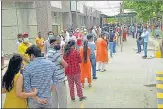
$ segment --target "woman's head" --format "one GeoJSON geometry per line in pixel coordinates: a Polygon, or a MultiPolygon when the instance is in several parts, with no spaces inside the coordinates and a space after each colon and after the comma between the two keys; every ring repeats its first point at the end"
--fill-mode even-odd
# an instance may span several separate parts
{"type": "Polygon", "coordinates": [[[12,58],[10,59],[7,71],[6,72],[4,75],[2,83],[2,86],[9,92],[13,87],[14,83],[13,79],[14,81],[14,76],[20,71],[23,59],[22,58],[19,54],[14,54],[12,58]]]}
{"type": "Polygon", "coordinates": [[[76,44],[74,40],[70,40],[65,47],[65,51],[64,49],[66,55],[68,55],[69,54],[71,49],[75,49],[75,46],[76,44]]]}

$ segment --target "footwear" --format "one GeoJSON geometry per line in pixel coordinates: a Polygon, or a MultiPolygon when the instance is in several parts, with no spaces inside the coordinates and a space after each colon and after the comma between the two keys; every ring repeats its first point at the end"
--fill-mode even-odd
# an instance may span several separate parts
{"type": "Polygon", "coordinates": [[[99,70],[95,70],[97,71],[101,71],[101,69],[97,69],[99,70]]]}
{"type": "Polygon", "coordinates": [[[90,83],[88,86],[89,88],[93,86],[91,85],[90,83]]]}
{"type": "Polygon", "coordinates": [[[87,97],[85,96],[81,97],[83,98],[79,98],[79,102],[80,101],[86,100],[87,97]]]}
{"type": "Polygon", "coordinates": [[[93,77],[93,79],[97,79],[97,77],[93,77]]]}
{"type": "Polygon", "coordinates": [[[100,72],[105,72],[107,70],[105,69],[100,72]]]}
{"type": "Polygon", "coordinates": [[[148,57],[146,56],[141,57],[144,59],[145,59],[148,57]]]}
{"type": "Polygon", "coordinates": [[[75,98],[71,98],[72,101],[75,102],[75,98]]]}

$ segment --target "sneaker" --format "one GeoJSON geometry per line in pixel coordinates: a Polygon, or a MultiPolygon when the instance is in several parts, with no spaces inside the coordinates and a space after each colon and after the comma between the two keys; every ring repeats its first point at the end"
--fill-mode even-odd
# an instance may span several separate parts
{"type": "Polygon", "coordinates": [[[90,83],[88,86],[89,88],[93,86],[91,85],[90,83]]]}
{"type": "Polygon", "coordinates": [[[71,98],[72,101],[75,102],[75,98],[71,98]]]}
{"type": "Polygon", "coordinates": [[[97,69],[99,70],[95,70],[97,71],[101,71],[101,69],[97,69]]]}
{"type": "Polygon", "coordinates": [[[97,79],[97,77],[93,77],[93,79],[97,79]]]}
{"type": "Polygon", "coordinates": [[[80,101],[86,100],[87,97],[85,96],[81,97],[83,98],[79,98],[79,102],[80,101]]]}
{"type": "Polygon", "coordinates": [[[107,70],[105,69],[100,72],[105,72],[107,70]]]}

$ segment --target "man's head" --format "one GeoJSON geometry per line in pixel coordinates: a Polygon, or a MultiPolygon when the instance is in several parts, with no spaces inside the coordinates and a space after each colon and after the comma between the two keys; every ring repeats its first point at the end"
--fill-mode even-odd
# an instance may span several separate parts
{"type": "Polygon", "coordinates": [[[106,33],[102,32],[104,33],[101,33],[101,38],[106,39],[106,33]]]}
{"type": "Polygon", "coordinates": [[[35,45],[30,46],[28,49],[27,47],[26,54],[28,54],[30,58],[30,61],[33,61],[35,58],[40,57],[41,57],[41,49],[35,45]]]}
{"type": "Polygon", "coordinates": [[[29,42],[29,37],[28,33],[24,32],[22,35],[22,39],[23,43],[28,44],[29,42]]]}
{"type": "Polygon", "coordinates": [[[41,37],[41,32],[38,32],[38,37],[41,37]]]}
{"type": "Polygon", "coordinates": [[[51,31],[48,32],[48,37],[49,35],[53,35],[55,34],[51,31]]]}
{"type": "Polygon", "coordinates": [[[94,35],[91,34],[87,35],[88,42],[89,41],[93,41],[93,36],[94,35]]]}
{"type": "Polygon", "coordinates": [[[87,29],[84,29],[84,32],[83,32],[85,36],[87,33],[87,29]]]}
{"type": "Polygon", "coordinates": [[[18,41],[21,42],[22,42],[22,34],[19,33],[17,36],[18,41]]]}
{"type": "Polygon", "coordinates": [[[75,30],[78,34],[80,31],[80,29],[78,28],[75,30]]]}
{"type": "Polygon", "coordinates": [[[147,27],[144,27],[143,31],[146,32],[147,31],[147,27]]]}
{"type": "Polygon", "coordinates": [[[61,48],[60,43],[61,45],[61,38],[59,37],[55,37],[51,39],[50,40],[50,44],[53,48],[54,47],[55,50],[60,50],[61,48]]]}

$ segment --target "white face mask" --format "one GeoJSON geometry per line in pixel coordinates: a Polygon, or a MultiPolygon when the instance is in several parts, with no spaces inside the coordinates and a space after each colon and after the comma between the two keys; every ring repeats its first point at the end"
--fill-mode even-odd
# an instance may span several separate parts
{"type": "Polygon", "coordinates": [[[24,42],[27,43],[29,42],[29,38],[24,38],[24,42]]]}

